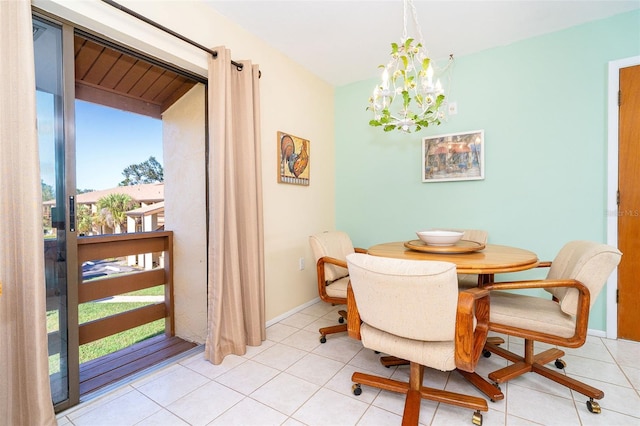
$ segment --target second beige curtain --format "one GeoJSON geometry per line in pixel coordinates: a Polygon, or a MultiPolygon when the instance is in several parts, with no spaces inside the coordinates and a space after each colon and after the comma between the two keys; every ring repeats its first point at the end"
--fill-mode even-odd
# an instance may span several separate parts
{"type": "Polygon", "coordinates": [[[51,397],[48,366],[42,221],[41,190],[36,123],[36,102],[31,7],[29,0],[0,1],[0,61],[2,69],[0,107],[0,285],[2,289],[0,296],[0,423],[10,425],[56,425],[51,397]]]}
{"type": "Polygon", "coordinates": [[[243,355],[246,351],[246,346],[258,346],[266,338],[264,300],[264,266],[260,123],[258,66],[245,61],[241,70],[232,64],[230,50],[220,47],[216,58],[211,57],[209,63],[208,115],[209,133],[208,183],[209,199],[208,298],[208,331],[205,350],[206,358],[217,365],[229,354],[243,355]]]}

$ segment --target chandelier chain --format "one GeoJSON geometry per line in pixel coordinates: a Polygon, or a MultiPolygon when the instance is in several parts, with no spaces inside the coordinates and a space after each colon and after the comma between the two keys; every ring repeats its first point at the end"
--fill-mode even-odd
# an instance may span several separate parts
{"type": "Polygon", "coordinates": [[[405,39],[408,37],[407,30],[408,25],[407,24],[407,6],[408,0],[403,0],[403,39],[405,39]]]}
{"type": "Polygon", "coordinates": [[[417,17],[417,12],[413,0],[404,0],[404,29],[403,36],[405,40],[408,36],[407,29],[407,5],[409,6],[414,26],[418,36],[418,40],[420,44],[424,47],[424,41],[420,26],[417,17]]]}

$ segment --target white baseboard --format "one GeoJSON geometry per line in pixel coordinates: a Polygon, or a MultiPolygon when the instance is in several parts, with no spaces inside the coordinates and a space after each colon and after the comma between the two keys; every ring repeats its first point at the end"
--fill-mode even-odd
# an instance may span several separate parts
{"type": "Polygon", "coordinates": [[[597,337],[606,338],[607,338],[607,333],[604,331],[600,330],[588,329],[587,332],[588,335],[597,337]]]}
{"type": "Polygon", "coordinates": [[[266,322],[266,327],[268,327],[279,322],[280,321],[300,311],[305,309],[321,300],[318,296],[310,301],[293,309],[278,316],[266,322]]]}

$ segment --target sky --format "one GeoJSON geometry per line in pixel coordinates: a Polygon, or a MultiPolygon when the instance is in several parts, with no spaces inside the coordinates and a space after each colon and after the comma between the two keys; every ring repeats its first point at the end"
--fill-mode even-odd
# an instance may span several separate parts
{"type": "Polygon", "coordinates": [[[77,189],[104,189],[116,187],[124,178],[122,172],[127,166],[143,162],[154,156],[159,163],[163,165],[162,144],[162,120],[110,108],[87,102],[76,100],[76,175],[77,189]]]}
{"type": "MultiPolygon", "coordinates": [[[[87,102],[76,100],[76,188],[81,189],[91,189],[96,190],[116,187],[124,178],[122,172],[127,166],[143,162],[154,156],[159,163],[163,165],[162,144],[162,124],[161,120],[87,102]]],[[[55,162],[54,139],[55,125],[53,95],[38,90],[37,94],[38,110],[38,129],[40,152],[41,176],[45,184],[55,187],[55,162]]]]}

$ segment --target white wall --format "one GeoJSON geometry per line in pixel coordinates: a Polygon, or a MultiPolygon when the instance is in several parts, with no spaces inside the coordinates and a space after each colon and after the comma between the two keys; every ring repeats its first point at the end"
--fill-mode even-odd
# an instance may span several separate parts
{"type": "MultiPolygon", "coordinates": [[[[234,60],[249,59],[260,65],[262,76],[260,86],[261,94],[263,173],[266,276],[266,319],[271,320],[317,297],[313,260],[307,237],[313,233],[335,228],[334,92],[333,87],[199,1],[121,1],[119,3],[205,46],[215,47],[223,45],[231,49],[234,60]],[[277,183],[277,134],[279,130],[310,140],[310,185],[306,187],[277,183]],[[306,269],[298,271],[299,257],[305,258],[306,269]]],[[[99,1],[33,0],[34,6],[47,10],[114,40],[204,76],[206,66],[206,54],[155,29],[99,1]]],[[[176,233],[176,241],[182,241],[184,230],[173,229],[176,233]]],[[[176,263],[176,270],[191,266],[176,263]]],[[[187,316],[192,306],[185,306],[187,316]]],[[[177,293],[176,302],[182,297],[177,293]]]]}

